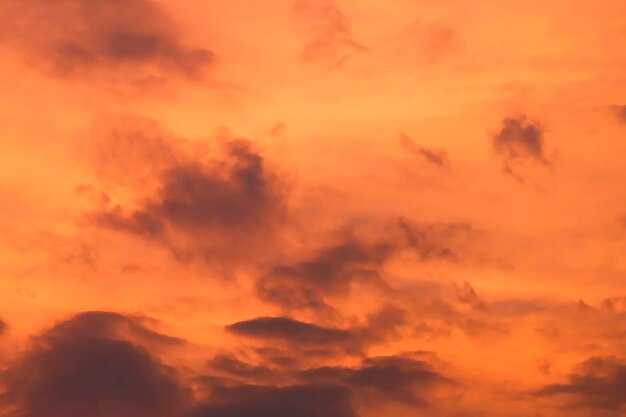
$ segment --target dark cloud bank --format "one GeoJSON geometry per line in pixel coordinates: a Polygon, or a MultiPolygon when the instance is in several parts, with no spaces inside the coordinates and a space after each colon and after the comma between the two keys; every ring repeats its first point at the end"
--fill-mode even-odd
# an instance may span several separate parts
{"type": "Polygon", "coordinates": [[[2,398],[3,405],[10,411],[3,415],[19,417],[72,417],[87,416],[102,417],[114,415],[122,417],[155,416],[171,417],[183,411],[191,398],[191,391],[180,383],[177,372],[151,355],[147,349],[152,343],[168,343],[170,338],[156,334],[142,326],[140,322],[114,313],[93,312],[80,314],[67,321],[60,323],[33,339],[31,348],[13,363],[2,375],[2,384],[7,388],[2,398]]]}
{"type": "MultiPolygon", "coordinates": [[[[263,364],[251,365],[232,356],[217,356],[210,361],[206,370],[194,375],[180,371],[165,363],[160,355],[162,348],[184,345],[186,341],[158,333],[148,327],[152,323],[145,319],[107,312],[85,312],[59,323],[32,339],[29,347],[0,374],[0,384],[5,388],[0,400],[1,415],[13,417],[103,417],[107,416],[130,417],[172,417],[253,416],[350,417],[359,415],[359,397],[366,396],[382,401],[391,401],[413,406],[428,407],[427,395],[431,390],[454,383],[438,373],[427,361],[401,356],[365,358],[359,367],[330,366],[302,369],[282,366],[272,370],[263,364]],[[271,375],[282,374],[283,384],[271,383],[271,375]]],[[[282,320],[271,328],[262,318],[229,326],[230,331],[250,334],[270,341],[276,337],[283,337],[286,331],[296,329],[295,337],[308,343],[333,343],[347,336],[342,333],[282,320]]]]}
{"type": "MultiPolygon", "coordinates": [[[[6,362],[0,376],[0,415],[8,417],[106,417],[216,417],[221,416],[270,417],[358,417],[391,406],[431,415],[439,415],[441,404],[455,404],[467,388],[466,384],[451,376],[452,371],[431,352],[405,352],[387,356],[369,356],[365,353],[373,340],[367,333],[380,331],[393,311],[389,309],[377,318],[372,318],[366,325],[343,329],[330,328],[285,317],[260,317],[231,324],[225,329],[242,344],[206,359],[205,365],[192,369],[186,366],[178,368],[169,359],[168,352],[189,345],[185,340],[154,331],[155,322],[147,318],[110,312],[83,312],[56,324],[31,339],[28,348],[13,360],[6,362]],[[348,346],[358,345],[362,351],[354,352],[352,364],[346,364],[348,346]],[[326,354],[316,356],[315,350],[324,350],[326,354]],[[300,356],[308,356],[309,361],[302,361],[300,356]],[[281,351],[281,342],[288,348],[281,351]]],[[[626,365],[616,357],[592,357],[574,369],[564,382],[547,385],[533,392],[529,397],[537,401],[550,400],[550,409],[560,404],[564,410],[575,410],[576,415],[618,416],[625,409],[626,365]]],[[[475,298],[466,287],[461,294],[475,298]]]]}

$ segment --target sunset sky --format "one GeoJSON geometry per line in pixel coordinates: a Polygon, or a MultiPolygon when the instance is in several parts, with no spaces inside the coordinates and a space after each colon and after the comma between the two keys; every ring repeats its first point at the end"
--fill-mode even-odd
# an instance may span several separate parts
{"type": "Polygon", "coordinates": [[[0,0],[0,417],[540,417],[618,417],[626,415],[626,1],[622,0],[227,0],[0,0]]]}

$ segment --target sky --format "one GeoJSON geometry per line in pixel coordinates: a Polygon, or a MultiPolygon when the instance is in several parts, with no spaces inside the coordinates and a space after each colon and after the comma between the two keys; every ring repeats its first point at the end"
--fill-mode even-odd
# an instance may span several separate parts
{"type": "Polygon", "coordinates": [[[229,0],[0,0],[0,417],[380,417],[618,417],[626,414],[626,123],[626,3],[622,0],[499,1],[495,0],[229,0]]]}

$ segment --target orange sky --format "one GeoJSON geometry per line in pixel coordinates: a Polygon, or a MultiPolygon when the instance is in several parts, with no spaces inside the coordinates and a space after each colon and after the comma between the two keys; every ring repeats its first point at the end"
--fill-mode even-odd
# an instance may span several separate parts
{"type": "Polygon", "coordinates": [[[626,131],[626,2],[620,0],[497,1],[493,0],[267,0],[263,2],[198,0],[0,0],[0,417],[376,417],[386,415],[444,417],[617,417],[626,414],[626,131]]]}

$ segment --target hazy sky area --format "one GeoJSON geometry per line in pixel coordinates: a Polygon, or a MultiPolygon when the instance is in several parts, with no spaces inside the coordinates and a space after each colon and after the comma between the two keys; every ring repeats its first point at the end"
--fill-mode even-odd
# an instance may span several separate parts
{"type": "Polygon", "coordinates": [[[263,0],[0,0],[0,417],[500,417],[618,417],[626,415],[626,0],[263,0]]]}

